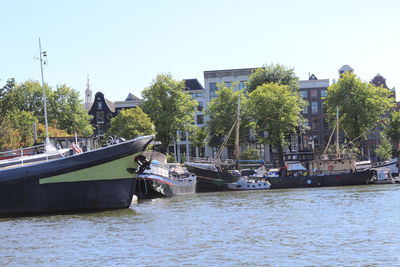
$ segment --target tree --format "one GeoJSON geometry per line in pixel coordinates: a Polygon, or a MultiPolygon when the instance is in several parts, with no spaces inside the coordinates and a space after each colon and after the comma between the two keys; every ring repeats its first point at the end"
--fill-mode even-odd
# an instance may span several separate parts
{"type": "MultiPolygon", "coordinates": [[[[211,136],[210,145],[216,147],[220,146],[234,124],[235,123],[238,106],[238,99],[240,96],[240,104],[241,108],[240,111],[241,119],[239,139],[244,142],[248,136],[249,122],[245,111],[246,103],[246,98],[242,90],[234,91],[236,84],[234,83],[230,88],[226,87],[225,84],[218,84],[217,97],[213,98],[208,105],[206,113],[210,118],[207,123],[207,127],[211,136]]],[[[235,141],[233,134],[228,141],[232,144],[235,141]]]]}
{"type": "Polygon", "coordinates": [[[194,120],[195,108],[199,104],[188,95],[182,91],[185,89],[184,81],[175,81],[170,74],[159,74],[148,88],[145,88],[142,93],[144,101],[143,106],[143,111],[150,116],[155,125],[156,137],[161,143],[161,152],[166,154],[169,144],[177,139],[177,130],[189,130],[191,124],[194,120]]]}
{"type": "Polygon", "coordinates": [[[151,135],[155,133],[154,129],[154,125],[148,115],[144,113],[140,107],[137,107],[129,109],[124,109],[115,117],[111,121],[111,125],[109,129],[105,135],[108,136],[115,135],[129,140],[144,135],[151,135]]]}
{"type": "Polygon", "coordinates": [[[256,128],[258,133],[262,132],[262,133],[266,132],[267,136],[261,136],[259,140],[262,143],[268,143],[278,150],[279,166],[284,166],[283,151],[284,144],[287,144],[287,138],[290,134],[295,133],[300,123],[302,118],[300,113],[304,105],[304,101],[299,95],[299,94],[287,86],[274,83],[268,83],[260,86],[249,95],[248,104],[249,113],[256,123],[256,128]]]}
{"type": "Polygon", "coordinates": [[[374,128],[375,124],[381,120],[383,115],[394,105],[393,101],[390,97],[391,92],[387,89],[381,87],[377,87],[368,82],[363,82],[352,73],[344,73],[338,81],[338,82],[328,87],[326,103],[331,120],[335,119],[336,113],[336,108],[339,107],[340,117],[340,124],[348,138],[355,143],[355,145],[360,147],[361,141],[365,138],[368,131],[374,128]]]}
{"type": "Polygon", "coordinates": [[[392,156],[392,146],[389,140],[384,133],[381,133],[380,143],[375,151],[378,156],[380,160],[389,160],[392,156]]]}
{"type": "Polygon", "coordinates": [[[206,128],[207,127],[199,127],[197,126],[193,128],[190,134],[189,139],[191,141],[192,145],[200,149],[200,157],[203,157],[204,153],[204,148],[205,146],[208,142],[208,132],[206,128]]]}
{"type": "Polygon", "coordinates": [[[386,136],[390,139],[394,147],[394,150],[397,155],[398,153],[398,147],[400,139],[400,113],[399,111],[395,111],[390,114],[385,127],[384,128],[384,132],[386,136]]]}
{"type": "MultiPolygon", "coordinates": [[[[57,86],[56,90],[52,91],[45,83],[45,89],[46,93],[48,122],[54,127],[64,130],[71,135],[75,133],[85,136],[90,136],[93,132],[92,126],[90,124],[90,117],[84,107],[79,98],[79,92],[65,85],[57,86]]],[[[44,115],[43,92],[42,86],[37,81],[27,81],[16,86],[12,93],[16,103],[16,107],[20,110],[31,112],[34,116],[38,118],[38,122],[45,124],[44,115]]]]}
{"type": "Polygon", "coordinates": [[[7,82],[1,89],[0,87],[0,115],[1,113],[0,120],[0,126],[1,126],[3,122],[13,110],[15,110],[16,106],[14,102],[14,100],[11,95],[12,90],[16,87],[15,79],[11,78],[7,82]]]}
{"type": "Polygon", "coordinates": [[[293,68],[288,68],[283,65],[277,64],[272,64],[268,65],[264,65],[262,68],[257,69],[249,78],[247,86],[247,91],[250,93],[254,91],[258,86],[268,83],[274,83],[288,86],[291,90],[297,91],[298,87],[298,79],[295,74],[293,68]]]}
{"type": "Polygon", "coordinates": [[[261,157],[260,156],[257,150],[253,148],[246,148],[241,154],[240,158],[243,160],[257,160],[261,157]]]}
{"type": "Polygon", "coordinates": [[[75,132],[79,135],[85,136],[89,136],[93,133],[93,129],[90,123],[90,116],[79,98],[79,92],[65,85],[57,86],[56,90],[51,94],[51,98],[49,98],[49,119],[56,121],[57,128],[66,130],[70,134],[74,134],[75,132]]]}

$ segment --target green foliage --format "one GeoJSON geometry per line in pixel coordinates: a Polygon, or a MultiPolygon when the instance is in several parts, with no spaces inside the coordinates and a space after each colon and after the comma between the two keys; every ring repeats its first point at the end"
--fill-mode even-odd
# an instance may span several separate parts
{"type": "MultiPolygon", "coordinates": [[[[242,142],[246,139],[249,126],[249,120],[245,108],[247,99],[241,90],[234,92],[235,85],[233,85],[229,88],[224,85],[226,84],[218,84],[218,91],[216,92],[217,96],[211,100],[205,113],[211,117],[207,123],[207,124],[211,137],[210,144],[215,147],[217,147],[221,145],[225,137],[229,132],[233,125],[236,119],[238,106],[238,98],[240,95],[240,107],[241,105],[240,114],[241,118],[240,127],[240,138],[242,142]]],[[[235,136],[233,134],[230,138],[229,142],[233,144],[235,136]]]]}
{"type": "Polygon", "coordinates": [[[197,126],[193,128],[190,134],[189,139],[194,146],[200,148],[205,147],[205,146],[208,142],[208,132],[206,128],[204,127],[199,127],[197,126]]]}
{"type": "Polygon", "coordinates": [[[396,111],[391,113],[387,121],[387,123],[384,129],[384,131],[385,135],[389,138],[394,146],[395,150],[396,151],[397,151],[399,142],[400,140],[400,111],[396,111]]]}
{"type": "Polygon", "coordinates": [[[175,163],[175,157],[174,153],[169,154],[165,155],[167,156],[167,163],[175,163]]]}
{"type": "MultiPolygon", "coordinates": [[[[79,98],[79,92],[65,85],[58,86],[54,92],[46,84],[45,87],[47,103],[47,108],[48,122],[57,128],[67,131],[68,134],[74,134],[76,131],[78,135],[87,136],[91,135],[93,132],[92,126],[90,124],[90,117],[84,107],[79,98]]],[[[36,117],[40,123],[44,124],[43,90],[40,84],[35,81],[28,81],[16,86],[12,92],[13,97],[15,101],[17,109],[30,112],[36,117]]]]}
{"type": "Polygon", "coordinates": [[[148,115],[144,113],[140,107],[137,107],[129,109],[124,109],[115,117],[111,121],[111,128],[107,131],[106,136],[115,135],[129,140],[144,135],[151,135],[155,133],[154,129],[154,125],[148,115]]]}
{"type": "Polygon", "coordinates": [[[298,93],[294,91],[287,86],[273,83],[268,83],[260,86],[249,95],[248,106],[249,113],[256,123],[257,132],[267,132],[268,136],[260,137],[261,143],[268,143],[279,150],[279,163],[282,167],[283,161],[283,145],[287,142],[287,138],[291,133],[295,133],[301,120],[301,116],[300,113],[304,104],[304,100],[300,97],[298,93]]]}
{"type": "Polygon", "coordinates": [[[298,87],[298,79],[296,76],[293,68],[288,68],[283,65],[277,64],[271,64],[269,65],[265,65],[261,68],[257,69],[249,78],[247,86],[247,89],[249,93],[253,92],[259,86],[268,83],[274,83],[282,85],[287,85],[291,90],[297,91],[298,87]]]}
{"type": "Polygon", "coordinates": [[[241,153],[240,158],[240,159],[245,160],[257,160],[261,157],[260,156],[257,150],[252,148],[247,148],[241,153]]]}
{"type": "Polygon", "coordinates": [[[336,107],[339,107],[340,117],[340,124],[351,141],[357,139],[358,144],[361,139],[365,138],[368,131],[373,128],[375,124],[381,120],[383,115],[392,107],[394,106],[393,100],[389,97],[391,93],[389,90],[381,87],[377,87],[368,82],[363,82],[352,73],[344,73],[338,82],[332,85],[328,89],[328,94],[326,98],[326,103],[331,120],[334,120],[336,115],[336,107]]]}
{"type": "Polygon", "coordinates": [[[156,139],[162,143],[161,152],[165,153],[169,144],[173,141],[177,139],[177,130],[189,130],[191,124],[194,120],[195,109],[198,105],[197,101],[193,100],[190,96],[183,91],[185,87],[184,81],[175,81],[170,74],[159,74],[150,86],[150,87],[144,89],[142,95],[144,100],[143,107],[143,111],[148,114],[154,123],[156,132],[156,139]]]}
{"type": "MultiPolygon", "coordinates": [[[[16,84],[14,79],[10,79],[5,86],[0,89],[0,127],[3,133],[0,137],[0,148],[5,149],[20,148],[20,147],[33,145],[33,122],[37,122],[38,138],[40,142],[45,135],[44,126],[44,116],[43,91],[41,85],[35,81],[27,81],[20,84],[16,84]]],[[[79,135],[90,136],[93,131],[90,125],[90,118],[79,98],[78,92],[64,85],[57,88],[54,92],[45,84],[48,111],[49,131],[49,136],[66,136],[74,134],[76,131],[79,135]]]]}
{"type": "Polygon", "coordinates": [[[56,90],[50,94],[48,103],[48,115],[49,121],[57,121],[57,128],[66,130],[70,134],[74,134],[75,132],[79,135],[84,136],[90,136],[93,132],[92,126],[90,124],[90,116],[84,107],[79,98],[79,92],[65,85],[57,86],[56,90]]]}
{"type": "Polygon", "coordinates": [[[25,111],[18,111],[11,114],[10,115],[10,121],[13,126],[14,129],[18,132],[19,136],[19,147],[26,147],[31,145],[34,143],[33,130],[33,124],[37,121],[37,117],[33,116],[31,112],[25,111]]]}
{"type": "Polygon", "coordinates": [[[385,160],[389,160],[392,156],[392,146],[389,140],[386,136],[386,135],[381,133],[381,138],[380,143],[375,151],[375,152],[378,156],[380,160],[384,161],[385,160]]]}

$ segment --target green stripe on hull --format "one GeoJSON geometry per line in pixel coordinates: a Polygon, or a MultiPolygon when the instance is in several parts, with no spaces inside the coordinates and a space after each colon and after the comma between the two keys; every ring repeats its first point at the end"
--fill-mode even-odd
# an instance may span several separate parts
{"type": "Polygon", "coordinates": [[[127,171],[127,168],[137,168],[137,164],[134,160],[134,155],[130,155],[122,158],[105,163],[75,171],[73,171],[63,174],[41,179],[39,181],[40,184],[57,183],[67,182],[90,181],[101,180],[124,179],[134,178],[137,174],[132,174],[127,171]]]}

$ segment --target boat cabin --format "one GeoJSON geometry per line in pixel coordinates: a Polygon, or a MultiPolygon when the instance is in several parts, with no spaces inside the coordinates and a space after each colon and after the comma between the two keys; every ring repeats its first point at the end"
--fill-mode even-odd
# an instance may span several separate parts
{"type": "Polygon", "coordinates": [[[351,172],[356,172],[356,159],[354,158],[340,158],[332,159],[326,158],[322,158],[320,159],[316,159],[311,162],[309,162],[309,166],[310,174],[313,175],[342,173],[351,172]]]}

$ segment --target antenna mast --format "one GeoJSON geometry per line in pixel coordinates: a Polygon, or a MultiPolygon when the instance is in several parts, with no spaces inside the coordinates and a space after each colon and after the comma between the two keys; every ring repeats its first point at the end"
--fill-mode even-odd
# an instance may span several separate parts
{"type": "Polygon", "coordinates": [[[337,105],[336,114],[336,157],[339,158],[340,158],[340,154],[339,141],[339,109],[337,105]]]}
{"type": "Polygon", "coordinates": [[[47,64],[46,63],[47,52],[45,51],[42,52],[41,45],[41,41],[39,37],[39,43],[40,57],[39,57],[41,69],[41,73],[42,87],[43,93],[44,111],[45,126],[46,134],[46,138],[45,143],[47,144],[51,143],[49,141],[48,127],[47,112],[47,102],[46,93],[44,85],[43,66],[43,64],[47,64]]]}

